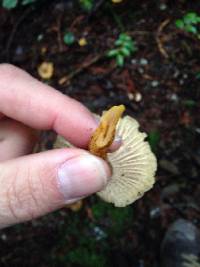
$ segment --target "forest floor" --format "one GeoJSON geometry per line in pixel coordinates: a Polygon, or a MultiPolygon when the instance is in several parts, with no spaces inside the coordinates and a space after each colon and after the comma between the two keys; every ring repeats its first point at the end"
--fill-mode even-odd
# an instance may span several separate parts
{"type": "MultiPolygon", "coordinates": [[[[178,218],[186,218],[200,228],[200,68],[200,40],[193,34],[177,28],[174,22],[189,12],[198,12],[200,8],[200,1],[169,1],[127,0],[115,5],[110,1],[96,1],[97,5],[89,12],[85,12],[78,3],[72,4],[73,1],[40,1],[40,4],[33,4],[11,10],[0,8],[0,62],[8,62],[16,65],[64,93],[80,101],[93,111],[99,113],[112,105],[121,104],[126,105],[126,113],[137,119],[140,123],[142,130],[148,133],[148,139],[158,159],[158,168],[155,187],[141,199],[126,208],[116,208],[101,201],[95,196],[85,199],[75,211],[66,208],[36,220],[0,231],[0,267],[32,266],[119,267],[147,267],[158,266],[160,246],[164,235],[170,224],[178,218]],[[121,32],[126,32],[136,43],[137,51],[127,58],[123,67],[117,67],[114,59],[107,58],[106,54],[113,46],[115,41],[121,32]],[[38,73],[38,67],[43,62],[51,62],[54,67],[53,76],[47,81],[42,79],[38,73]],[[67,31],[74,34],[75,42],[71,45],[66,45],[62,39],[67,31]],[[80,46],[79,38],[85,38],[86,44],[80,46]]],[[[51,147],[52,143],[50,137],[46,143],[47,147],[51,147]]]]}

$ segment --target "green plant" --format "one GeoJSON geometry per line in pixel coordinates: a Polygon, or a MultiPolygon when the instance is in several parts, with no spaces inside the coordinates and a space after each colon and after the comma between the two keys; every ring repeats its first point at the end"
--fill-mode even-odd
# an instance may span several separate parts
{"type": "Polygon", "coordinates": [[[195,107],[197,103],[193,100],[192,99],[188,99],[188,100],[183,101],[183,103],[186,107],[191,108],[195,107]]]}
{"type": "MultiPolygon", "coordinates": [[[[7,8],[5,9],[10,9],[15,8],[18,4],[19,1],[17,0],[3,0],[2,3],[2,7],[7,8]]],[[[22,0],[21,3],[21,5],[27,5],[37,1],[38,0],[22,0]]]]}
{"type": "Polygon", "coordinates": [[[82,8],[87,11],[90,11],[92,9],[94,2],[93,4],[93,0],[79,0],[80,3],[82,8]]]}
{"type": "Polygon", "coordinates": [[[128,225],[132,220],[133,216],[133,212],[131,206],[130,206],[123,208],[118,208],[114,207],[110,204],[100,201],[98,202],[92,206],[92,210],[94,218],[98,223],[102,224],[106,217],[107,221],[109,221],[109,225],[107,225],[106,230],[107,234],[116,236],[120,237],[126,229],[128,225]]]}
{"type": "Polygon", "coordinates": [[[119,37],[115,42],[115,48],[110,50],[107,55],[107,56],[111,58],[115,58],[116,62],[119,67],[123,67],[125,59],[125,57],[128,57],[133,53],[137,51],[137,48],[135,43],[129,35],[125,33],[121,33],[119,36],[119,37]]]}
{"type": "Polygon", "coordinates": [[[193,12],[190,12],[186,14],[180,19],[177,19],[175,22],[176,27],[185,31],[189,33],[191,33],[195,35],[199,38],[200,38],[200,34],[198,30],[198,25],[200,22],[200,17],[197,13],[193,12]]]}
{"type": "Polygon", "coordinates": [[[68,258],[70,262],[74,264],[78,264],[82,266],[93,267],[101,267],[106,266],[106,260],[104,256],[98,253],[93,250],[88,250],[88,248],[80,247],[68,253],[68,258]]]}
{"type": "Polygon", "coordinates": [[[160,133],[156,130],[151,131],[148,135],[148,141],[150,145],[153,152],[156,152],[158,144],[159,144],[160,138],[160,133]]]}
{"type": "Polygon", "coordinates": [[[200,72],[198,71],[195,76],[197,80],[198,79],[199,81],[200,77],[200,72]]]}
{"type": "Polygon", "coordinates": [[[75,37],[73,33],[71,32],[67,32],[64,36],[63,41],[64,39],[64,43],[68,45],[72,45],[75,41],[75,37]]]}

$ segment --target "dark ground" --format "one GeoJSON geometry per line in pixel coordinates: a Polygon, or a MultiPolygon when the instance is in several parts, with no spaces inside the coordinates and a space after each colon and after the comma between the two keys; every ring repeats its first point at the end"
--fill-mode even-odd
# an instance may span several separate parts
{"type": "MultiPolygon", "coordinates": [[[[55,73],[48,83],[63,92],[79,100],[95,112],[99,112],[115,104],[126,104],[127,113],[138,119],[142,129],[148,132],[150,142],[158,158],[159,166],[156,185],[143,198],[127,208],[118,209],[102,202],[94,196],[85,200],[82,207],[77,213],[66,208],[35,221],[3,230],[0,234],[0,267],[29,266],[77,266],[90,267],[97,266],[150,267],[155,266],[159,259],[159,249],[164,234],[170,223],[179,218],[187,218],[200,228],[200,178],[199,174],[200,162],[200,78],[200,41],[192,35],[176,29],[174,21],[190,11],[198,12],[200,8],[200,1],[134,1],[128,0],[115,6],[105,4],[89,14],[83,11],[78,4],[73,5],[68,1],[40,1],[40,4],[17,8],[11,11],[0,8],[0,61],[12,63],[26,70],[39,79],[37,68],[42,61],[54,62],[55,73]],[[104,53],[113,46],[114,41],[122,30],[128,32],[137,43],[138,51],[128,60],[123,68],[117,68],[114,61],[104,57],[104,53]],[[72,31],[77,39],[86,36],[89,45],[81,47],[76,43],[69,47],[62,42],[65,31],[72,31]],[[133,97],[139,93],[143,97],[138,103],[133,97]],[[80,73],[74,72],[80,69],[80,73]],[[43,35],[42,39],[37,37],[43,35]]],[[[47,146],[52,146],[50,140],[47,146]]]]}

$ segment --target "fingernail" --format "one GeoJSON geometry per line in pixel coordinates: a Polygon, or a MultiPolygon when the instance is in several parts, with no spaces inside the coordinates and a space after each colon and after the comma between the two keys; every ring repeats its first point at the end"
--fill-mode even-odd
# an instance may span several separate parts
{"type": "Polygon", "coordinates": [[[62,193],[66,201],[68,201],[72,199],[86,196],[101,190],[107,183],[110,175],[110,171],[108,165],[102,160],[92,155],[88,154],[85,154],[80,156],[70,159],[61,166],[58,170],[58,184],[60,192],[62,193]]]}
{"type": "Polygon", "coordinates": [[[113,152],[119,149],[122,144],[122,142],[123,142],[121,137],[117,135],[114,140],[110,147],[109,148],[109,152],[113,152]]]}
{"type": "Polygon", "coordinates": [[[93,115],[94,117],[94,119],[97,126],[98,128],[100,121],[100,116],[95,114],[93,115]]]}

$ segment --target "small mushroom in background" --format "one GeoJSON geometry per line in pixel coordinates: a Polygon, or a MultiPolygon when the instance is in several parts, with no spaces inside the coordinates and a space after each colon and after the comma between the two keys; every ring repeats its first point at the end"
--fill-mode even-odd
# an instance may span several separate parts
{"type": "MultiPolygon", "coordinates": [[[[126,116],[120,119],[121,115],[125,109],[123,105],[111,107],[111,109],[103,113],[99,126],[94,133],[91,138],[89,146],[89,151],[94,154],[103,158],[108,161],[112,169],[112,176],[110,180],[103,190],[97,193],[104,201],[112,203],[117,207],[124,207],[132,203],[143,196],[144,193],[152,188],[155,181],[155,174],[157,167],[157,161],[147,141],[144,140],[147,135],[139,131],[139,125],[137,121],[130,116],[126,116]],[[122,137],[122,144],[118,150],[112,153],[108,153],[110,147],[116,134],[122,137]]],[[[53,147],[58,148],[66,146],[72,146],[59,135],[53,147]]]]}

